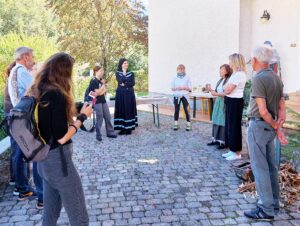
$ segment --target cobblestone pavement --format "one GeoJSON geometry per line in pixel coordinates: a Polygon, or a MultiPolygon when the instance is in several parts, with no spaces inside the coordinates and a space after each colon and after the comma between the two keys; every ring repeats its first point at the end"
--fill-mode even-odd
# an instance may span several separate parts
{"type": "MultiPolygon", "coordinates": [[[[104,137],[102,142],[95,141],[95,133],[79,132],[74,139],[74,161],[82,179],[91,226],[130,225],[175,226],[184,225],[188,226],[203,225],[250,225],[254,226],[263,225],[275,225],[279,226],[300,225],[300,214],[295,211],[296,206],[289,210],[282,210],[274,222],[270,223],[257,222],[249,220],[243,216],[243,211],[255,207],[255,199],[247,198],[236,192],[239,182],[232,170],[230,164],[221,157],[221,152],[213,148],[206,146],[211,132],[211,125],[203,123],[193,123],[193,130],[189,132],[184,131],[184,122],[182,122],[180,131],[172,131],[172,118],[167,116],[161,116],[161,129],[156,128],[153,124],[152,114],[139,112],[139,127],[131,136],[119,136],[116,140],[104,137]]],[[[8,187],[0,205],[0,225],[41,225],[42,212],[35,209],[36,200],[17,202],[12,193],[12,187],[8,187]]],[[[68,219],[64,210],[59,219],[58,225],[68,225],[68,219]]]]}

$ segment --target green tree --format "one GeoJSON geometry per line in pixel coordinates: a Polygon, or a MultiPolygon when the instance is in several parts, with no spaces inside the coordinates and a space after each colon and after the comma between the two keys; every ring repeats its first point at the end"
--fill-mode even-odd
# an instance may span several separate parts
{"type": "MultiPolygon", "coordinates": [[[[26,46],[30,47],[34,49],[35,58],[36,62],[40,62],[45,60],[51,55],[57,51],[57,46],[54,40],[50,39],[46,37],[34,36],[29,36],[21,34],[20,35],[12,33],[0,37],[0,68],[1,74],[4,74],[7,65],[11,63],[14,59],[14,54],[16,49],[20,46],[26,46]]],[[[5,76],[0,76],[0,88],[2,94],[3,89],[5,82],[5,76]]]]}
{"type": "Polygon", "coordinates": [[[35,36],[52,37],[56,35],[55,28],[55,21],[54,15],[51,10],[46,7],[46,0],[17,1],[13,0],[0,0],[0,35],[4,35],[10,33],[25,34],[29,36],[35,36]]]}
{"type": "Polygon", "coordinates": [[[49,0],[49,6],[59,18],[58,28],[59,32],[59,42],[63,48],[69,51],[78,60],[83,63],[90,63],[91,66],[99,62],[104,68],[107,73],[105,77],[109,80],[113,73],[108,73],[115,70],[115,66],[118,59],[127,55],[130,48],[136,44],[143,46],[146,50],[147,46],[147,18],[144,14],[144,9],[140,0],[129,1],[123,0],[49,0]]]}

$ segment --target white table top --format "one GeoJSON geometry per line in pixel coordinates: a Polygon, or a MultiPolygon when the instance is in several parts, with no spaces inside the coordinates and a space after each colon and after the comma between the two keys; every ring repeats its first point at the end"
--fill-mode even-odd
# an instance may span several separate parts
{"type": "MultiPolygon", "coordinates": [[[[136,97],[136,103],[137,105],[150,104],[165,104],[172,103],[172,101],[169,96],[164,96],[160,95],[162,96],[148,96],[136,97]]],[[[115,105],[115,101],[113,100],[114,101],[109,101],[107,102],[109,107],[114,107],[115,105]]]]}
{"type": "Polygon", "coordinates": [[[170,98],[168,96],[164,96],[160,95],[162,96],[148,96],[136,97],[136,99],[137,105],[142,104],[166,104],[170,102],[170,98]]]}
{"type": "Polygon", "coordinates": [[[209,92],[210,93],[198,92],[193,92],[189,94],[191,98],[192,97],[196,97],[209,98],[216,98],[216,96],[214,96],[209,92]]]}

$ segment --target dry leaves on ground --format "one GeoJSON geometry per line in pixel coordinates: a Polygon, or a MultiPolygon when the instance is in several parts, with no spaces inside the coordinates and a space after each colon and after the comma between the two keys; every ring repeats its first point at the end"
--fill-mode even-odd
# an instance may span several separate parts
{"type": "MultiPolygon", "coordinates": [[[[294,204],[298,199],[299,201],[300,193],[300,175],[295,169],[292,164],[288,163],[284,164],[281,164],[280,169],[279,175],[280,187],[280,193],[282,202],[286,203],[286,204],[290,205],[294,204]]],[[[239,186],[238,191],[238,192],[246,194],[250,194],[253,197],[257,197],[255,183],[250,180],[247,180],[249,181],[244,182],[239,186]]]]}

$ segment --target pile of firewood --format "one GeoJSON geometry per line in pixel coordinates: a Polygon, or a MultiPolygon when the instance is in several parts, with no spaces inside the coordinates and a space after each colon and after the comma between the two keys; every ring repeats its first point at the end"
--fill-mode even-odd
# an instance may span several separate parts
{"type": "MultiPolygon", "coordinates": [[[[285,204],[291,205],[297,201],[298,199],[299,201],[300,193],[300,175],[294,168],[292,164],[288,163],[284,164],[281,164],[279,173],[280,193],[282,202],[287,203],[285,204]]],[[[251,195],[252,197],[256,197],[257,195],[256,191],[255,182],[253,182],[249,179],[245,182],[240,185],[238,189],[238,192],[251,195]]]]}

